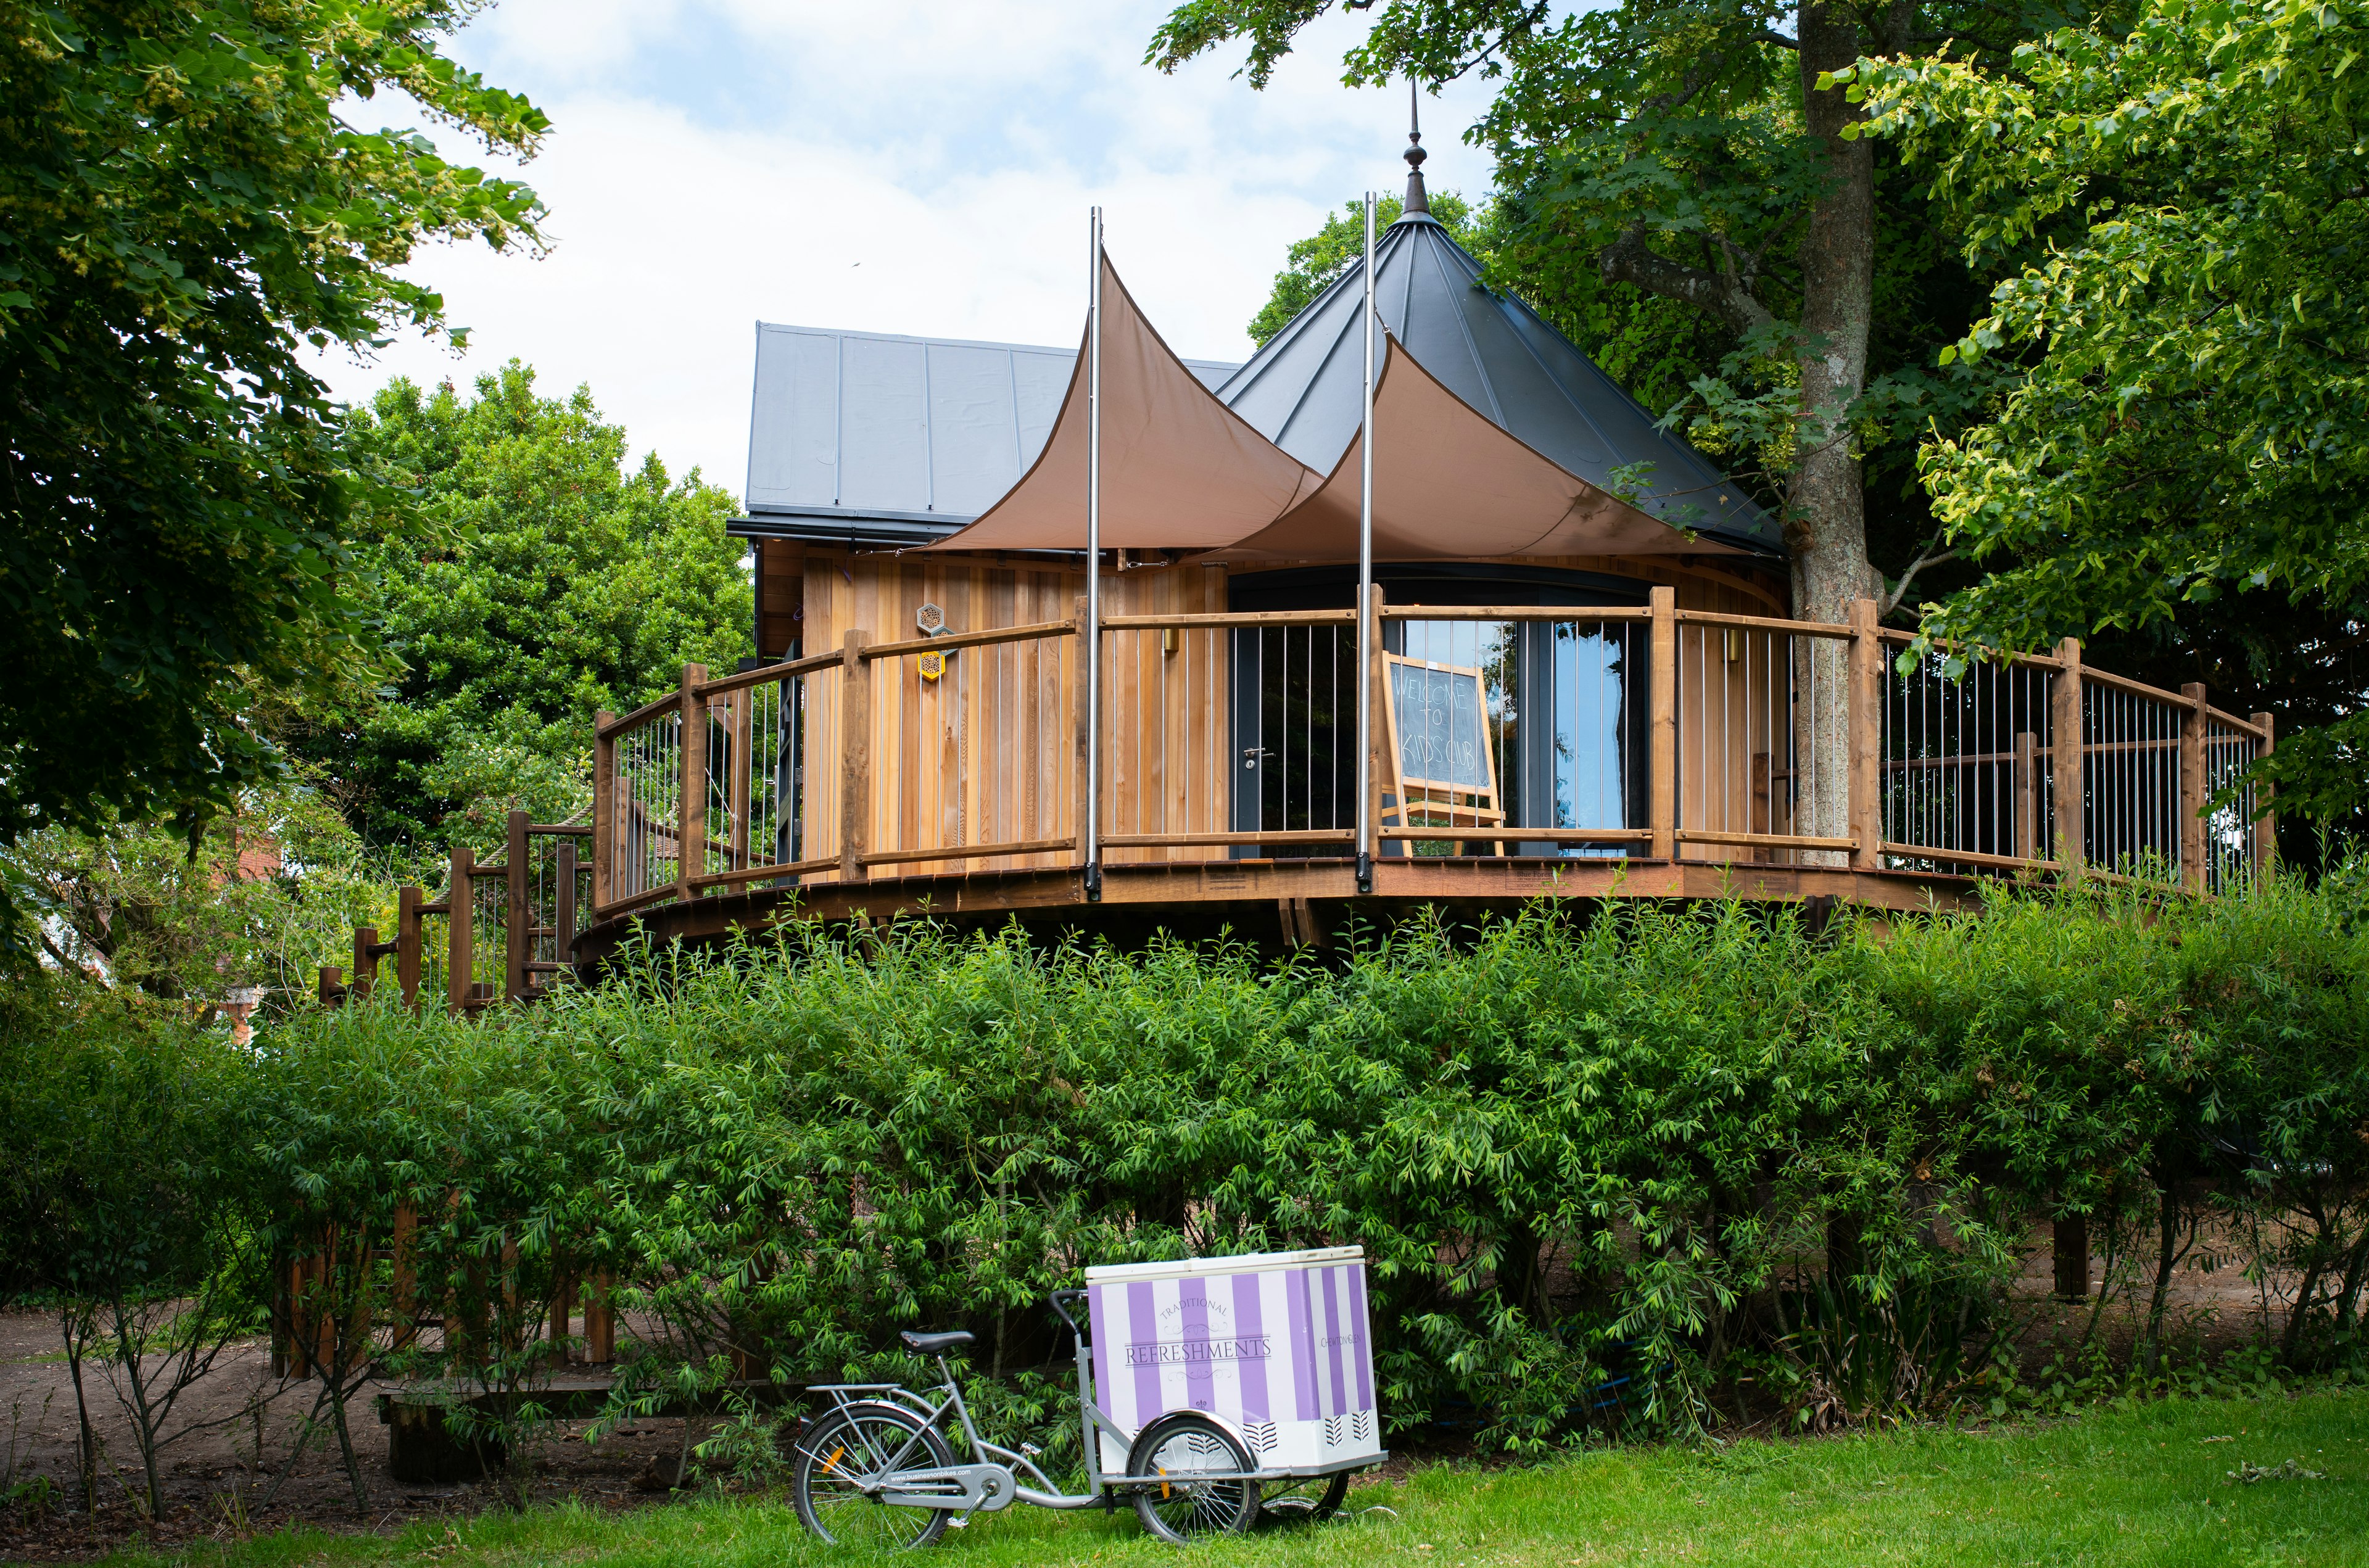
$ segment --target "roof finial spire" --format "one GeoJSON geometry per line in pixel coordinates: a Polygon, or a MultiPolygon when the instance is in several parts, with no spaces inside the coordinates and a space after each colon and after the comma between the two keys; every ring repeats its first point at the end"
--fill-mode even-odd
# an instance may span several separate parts
{"type": "Polygon", "coordinates": [[[1403,213],[1429,215],[1427,198],[1421,166],[1427,155],[1422,145],[1419,118],[1419,83],[1410,75],[1410,112],[1411,118],[1410,146],[1403,155],[1411,169],[1403,208],[1403,213]]]}

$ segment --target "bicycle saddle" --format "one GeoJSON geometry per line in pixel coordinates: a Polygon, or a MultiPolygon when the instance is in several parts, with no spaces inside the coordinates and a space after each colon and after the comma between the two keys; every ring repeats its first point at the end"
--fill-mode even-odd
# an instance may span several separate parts
{"type": "Polygon", "coordinates": [[[920,1333],[906,1331],[901,1333],[901,1339],[910,1349],[921,1354],[935,1354],[973,1343],[976,1336],[968,1331],[953,1331],[938,1333],[920,1333]]]}

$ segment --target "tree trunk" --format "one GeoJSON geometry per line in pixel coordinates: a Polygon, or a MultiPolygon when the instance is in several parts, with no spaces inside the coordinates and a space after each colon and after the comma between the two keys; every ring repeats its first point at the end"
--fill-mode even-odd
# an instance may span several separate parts
{"type": "MultiPolygon", "coordinates": [[[[1816,90],[1819,74],[1849,66],[1862,52],[1861,31],[1852,13],[1837,4],[1810,4],[1800,12],[1798,58],[1805,128],[1824,143],[1830,181],[1807,215],[1800,250],[1803,294],[1795,350],[1800,383],[1795,465],[1787,487],[1784,528],[1791,564],[1793,615],[1827,624],[1848,621],[1853,600],[1881,594],[1882,579],[1868,562],[1861,470],[1848,413],[1864,390],[1872,306],[1873,234],[1872,144],[1865,138],[1844,140],[1840,132],[1864,116],[1839,88],[1816,90]]],[[[1802,650],[1814,668],[1802,688],[1802,736],[1806,777],[1794,832],[1823,837],[1850,836],[1848,776],[1850,750],[1847,644],[1819,641],[1802,650]]]]}
{"type": "Polygon", "coordinates": [[[1806,130],[1823,143],[1830,180],[1808,213],[1800,250],[1803,294],[1795,354],[1801,380],[1796,464],[1788,487],[1787,536],[1792,557],[1795,615],[1827,622],[1844,621],[1853,600],[1872,594],[1881,585],[1868,560],[1860,464],[1853,445],[1848,411],[1865,389],[1871,315],[1874,237],[1872,143],[1863,137],[1845,141],[1841,132],[1865,117],[1840,88],[1815,89],[1819,74],[1853,65],[1864,46],[1854,15],[1839,6],[1812,3],[1801,10],[1798,59],[1806,130]]]}

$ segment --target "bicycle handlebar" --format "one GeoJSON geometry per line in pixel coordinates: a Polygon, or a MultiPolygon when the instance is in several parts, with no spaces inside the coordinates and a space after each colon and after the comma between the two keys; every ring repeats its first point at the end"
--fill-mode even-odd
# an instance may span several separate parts
{"type": "Polygon", "coordinates": [[[1064,1289],[1052,1292],[1048,1299],[1052,1308],[1076,1337],[1080,1344],[1084,1344],[1088,1336],[1065,1306],[1065,1301],[1086,1299],[1088,1292],[1083,1289],[1064,1289]]]}

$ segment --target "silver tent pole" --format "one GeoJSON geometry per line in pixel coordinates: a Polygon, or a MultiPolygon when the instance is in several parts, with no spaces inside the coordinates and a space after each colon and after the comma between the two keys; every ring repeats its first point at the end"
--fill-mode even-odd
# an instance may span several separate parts
{"type": "Polygon", "coordinates": [[[1099,863],[1100,616],[1100,446],[1102,370],[1103,245],[1102,210],[1097,206],[1090,209],[1089,441],[1087,490],[1087,541],[1083,677],[1086,681],[1084,794],[1081,807],[1080,843],[1082,852],[1084,891],[1089,901],[1099,900],[1102,879],[1099,863]]]}
{"type": "Polygon", "coordinates": [[[1371,893],[1374,854],[1371,765],[1373,640],[1378,630],[1373,612],[1373,438],[1375,383],[1374,303],[1375,192],[1366,192],[1364,212],[1363,394],[1361,430],[1361,493],[1357,616],[1356,880],[1359,893],[1371,893]]]}

